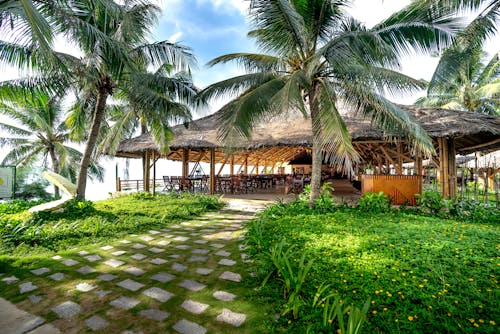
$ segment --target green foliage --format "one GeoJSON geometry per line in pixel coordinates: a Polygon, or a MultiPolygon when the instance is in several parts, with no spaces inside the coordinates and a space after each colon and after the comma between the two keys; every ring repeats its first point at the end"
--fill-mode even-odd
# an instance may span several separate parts
{"type": "Polygon", "coordinates": [[[422,195],[418,194],[415,195],[417,199],[417,204],[424,208],[426,210],[433,214],[439,214],[446,206],[446,202],[441,195],[439,191],[435,190],[427,190],[422,193],[422,195]]]}
{"type": "Polygon", "coordinates": [[[125,196],[93,203],[76,199],[68,202],[62,212],[39,212],[30,216],[26,210],[13,215],[5,214],[0,217],[0,253],[19,253],[42,252],[46,250],[57,250],[119,237],[131,233],[138,233],[153,228],[160,228],[175,222],[189,219],[204,212],[221,208],[223,204],[217,197],[187,194],[171,194],[167,195],[158,195],[151,199],[147,196],[125,196]]]}
{"type": "Polygon", "coordinates": [[[357,206],[358,209],[363,212],[378,213],[388,212],[391,208],[390,203],[390,197],[382,192],[377,193],[371,192],[366,192],[359,200],[357,206]]]}
{"type": "Polygon", "coordinates": [[[153,200],[155,199],[155,195],[152,194],[147,192],[140,192],[138,193],[132,194],[132,197],[137,200],[153,200]]]}
{"type": "Polygon", "coordinates": [[[483,222],[496,223],[500,223],[500,209],[492,204],[471,200],[463,199],[465,200],[451,201],[448,208],[450,215],[454,216],[458,218],[466,220],[472,223],[479,223],[483,222]]]}
{"type": "MultiPolygon", "coordinates": [[[[500,226],[488,220],[478,221],[473,224],[455,219],[445,219],[418,213],[414,211],[402,212],[394,210],[385,213],[365,215],[357,208],[338,208],[327,213],[306,207],[305,203],[295,202],[288,205],[281,203],[270,207],[247,225],[246,251],[252,258],[256,275],[264,280],[275,267],[267,251],[282,242],[293,271],[297,276],[300,261],[304,253],[313,264],[300,288],[299,318],[295,319],[291,310],[276,322],[276,331],[291,333],[334,333],[341,328],[338,318],[332,319],[336,311],[335,299],[342,301],[342,305],[363,305],[369,298],[371,306],[362,331],[366,333],[476,333],[497,333],[497,327],[489,322],[500,318],[500,300],[498,285],[497,246],[500,226]],[[318,288],[330,284],[319,295],[314,303],[318,288]],[[318,305],[318,301],[329,296],[329,302],[318,305]],[[331,319],[333,324],[328,327],[324,325],[331,319]]],[[[284,276],[271,275],[260,293],[276,306],[276,312],[281,312],[292,306],[284,295],[284,276]]]]}
{"type": "Polygon", "coordinates": [[[0,203],[0,214],[11,214],[18,213],[22,211],[26,210],[34,206],[41,204],[45,202],[44,200],[31,201],[21,200],[14,200],[4,203],[0,203]]]}

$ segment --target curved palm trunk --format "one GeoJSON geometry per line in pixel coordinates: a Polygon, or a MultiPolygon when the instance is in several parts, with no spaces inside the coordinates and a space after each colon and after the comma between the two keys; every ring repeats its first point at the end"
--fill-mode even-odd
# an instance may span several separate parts
{"type": "Polygon", "coordinates": [[[81,199],[85,199],[85,194],[88,171],[88,167],[90,163],[92,154],[96,145],[98,136],[103,118],[105,113],[106,102],[109,95],[109,89],[106,85],[99,88],[99,89],[90,132],[86,144],[80,165],[80,169],[78,174],[77,187],[77,197],[81,199]]]}
{"type": "MultiPolygon", "coordinates": [[[[53,146],[51,146],[49,150],[49,154],[51,158],[53,172],[59,174],[59,162],[55,153],[55,150],[53,146]]],[[[58,187],[55,184],[54,186],[54,195],[55,197],[59,197],[60,196],[60,192],[58,187]]]]}
{"type": "Polygon", "coordinates": [[[313,125],[317,123],[317,117],[319,117],[318,112],[319,114],[318,106],[315,102],[315,96],[314,92],[309,94],[310,102],[310,108],[312,127],[312,171],[311,178],[310,191],[309,206],[314,208],[314,200],[320,197],[321,177],[322,162],[321,137],[321,129],[313,125]]]}

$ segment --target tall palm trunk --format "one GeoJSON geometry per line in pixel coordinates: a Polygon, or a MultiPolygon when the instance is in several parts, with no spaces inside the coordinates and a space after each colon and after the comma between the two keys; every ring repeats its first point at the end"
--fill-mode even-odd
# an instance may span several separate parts
{"type": "Polygon", "coordinates": [[[315,90],[311,90],[309,97],[309,102],[311,118],[312,128],[312,171],[311,178],[310,191],[309,206],[314,208],[314,200],[320,197],[321,177],[322,162],[321,135],[321,129],[315,124],[318,124],[317,118],[319,117],[318,105],[315,100],[315,90]]]}
{"type": "Polygon", "coordinates": [[[107,99],[110,93],[110,86],[109,79],[107,79],[104,84],[99,87],[91,128],[86,144],[80,165],[80,169],[78,174],[77,187],[77,197],[81,199],[85,199],[85,194],[88,171],[88,167],[90,163],[92,154],[96,145],[102,121],[104,116],[107,99]]]}
{"type": "MultiPolygon", "coordinates": [[[[59,162],[55,153],[55,149],[52,145],[49,149],[49,154],[51,159],[53,172],[57,174],[59,174],[59,162]]],[[[60,192],[58,187],[55,184],[54,186],[54,195],[55,197],[59,197],[60,196],[60,192]]]]}

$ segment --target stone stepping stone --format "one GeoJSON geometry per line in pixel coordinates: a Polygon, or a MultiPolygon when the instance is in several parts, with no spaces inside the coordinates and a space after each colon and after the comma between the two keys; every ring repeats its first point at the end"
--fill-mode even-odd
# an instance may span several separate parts
{"type": "Polygon", "coordinates": [[[163,234],[162,237],[167,238],[172,238],[175,236],[171,234],[163,234]]]}
{"type": "Polygon", "coordinates": [[[96,272],[96,270],[89,266],[85,266],[80,268],[76,271],[78,272],[85,275],[88,274],[96,272]]]}
{"type": "Polygon", "coordinates": [[[226,266],[232,266],[236,264],[236,261],[224,258],[225,259],[221,259],[218,263],[218,264],[226,266]]]}
{"type": "Polygon", "coordinates": [[[247,254],[245,253],[241,253],[241,257],[242,261],[246,263],[251,262],[251,261],[247,254]]]}
{"type": "Polygon", "coordinates": [[[120,266],[126,263],[123,261],[118,260],[114,259],[111,259],[106,261],[105,260],[104,264],[115,268],[120,266]]]}
{"type": "Polygon", "coordinates": [[[195,237],[195,236],[199,236],[201,234],[199,233],[191,233],[188,235],[195,237]]]}
{"type": "Polygon", "coordinates": [[[189,280],[185,280],[181,282],[177,285],[183,287],[191,291],[198,291],[203,289],[207,286],[206,285],[199,283],[195,281],[189,280]]]}
{"type": "Polygon", "coordinates": [[[177,277],[176,276],[168,273],[160,272],[151,277],[152,280],[158,281],[162,283],[165,283],[170,281],[177,277]]]}
{"type": "Polygon", "coordinates": [[[150,248],[149,251],[154,253],[156,254],[161,253],[165,251],[165,249],[153,247],[154,248],[150,248]]]}
{"type": "Polygon", "coordinates": [[[240,274],[232,272],[226,271],[219,276],[219,278],[226,280],[237,282],[240,282],[242,278],[240,274]]]}
{"type": "Polygon", "coordinates": [[[140,276],[144,274],[145,272],[145,271],[139,268],[135,267],[131,267],[124,269],[124,273],[125,272],[132,275],[136,276],[140,276]]]}
{"type": "Polygon", "coordinates": [[[217,316],[216,320],[230,324],[236,327],[242,326],[241,325],[246,319],[246,315],[241,313],[232,312],[231,310],[223,308],[222,313],[217,316]]]}
{"type": "Polygon", "coordinates": [[[134,292],[140,289],[145,286],[144,284],[128,279],[125,280],[117,283],[115,284],[121,287],[134,292]]]}
{"type": "Polygon", "coordinates": [[[101,249],[106,251],[109,250],[113,249],[115,247],[108,245],[101,247],[101,249]]]}
{"type": "Polygon", "coordinates": [[[143,236],[138,238],[146,242],[149,242],[155,239],[156,238],[154,238],[150,236],[143,236]]]}
{"type": "Polygon", "coordinates": [[[138,305],[141,301],[123,296],[120,297],[110,302],[110,305],[114,306],[114,307],[126,310],[128,310],[138,305]]]}
{"type": "Polygon", "coordinates": [[[233,294],[228,292],[222,291],[217,291],[213,293],[213,297],[219,300],[224,301],[232,301],[237,296],[233,294]]]}
{"type": "Polygon", "coordinates": [[[94,262],[102,260],[102,258],[98,255],[89,255],[84,257],[87,261],[92,262],[94,262]]]}
{"type": "Polygon", "coordinates": [[[138,253],[133,255],[132,254],[131,258],[139,261],[144,259],[148,257],[147,256],[143,254],[138,253]]]}
{"type": "Polygon", "coordinates": [[[9,276],[11,277],[6,277],[1,280],[7,284],[11,284],[16,282],[20,280],[18,278],[14,276],[9,276]]]}
{"type": "Polygon", "coordinates": [[[93,292],[98,298],[102,298],[111,293],[111,291],[109,290],[98,290],[93,292]]]}
{"type": "Polygon", "coordinates": [[[239,251],[243,251],[245,247],[243,244],[239,244],[238,249],[239,247],[239,251]]]}
{"type": "Polygon", "coordinates": [[[178,236],[174,238],[171,240],[177,241],[184,242],[190,239],[189,238],[189,237],[182,236],[178,236]]]}
{"type": "Polygon", "coordinates": [[[78,253],[80,256],[84,256],[90,254],[88,251],[82,250],[83,251],[79,251],[78,253]]]}
{"type": "Polygon", "coordinates": [[[110,253],[115,256],[119,256],[123,255],[127,253],[126,251],[117,251],[110,253]]]}
{"type": "Polygon", "coordinates": [[[171,267],[173,271],[174,270],[178,272],[182,272],[186,270],[187,268],[187,266],[185,266],[179,263],[175,262],[174,262],[171,267]]]}
{"type": "Polygon", "coordinates": [[[39,288],[31,282],[25,282],[27,283],[20,284],[19,287],[20,293],[23,294],[27,292],[33,291],[39,288]]]}
{"type": "Polygon", "coordinates": [[[85,322],[88,327],[94,331],[100,330],[106,328],[108,325],[109,327],[109,322],[102,318],[102,317],[95,315],[90,318],[88,318],[85,322]]]}
{"type": "Polygon", "coordinates": [[[189,312],[195,314],[200,314],[204,312],[209,306],[210,305],[201,303],[191,300],[186,300],[181,304],[181,308],[182,307],[189,312]]]}
{"type": "Polygon", "coordinates": [[[199,244],[204,244],[208,243],[208,240],[195,240],[194,243],[199,244]]]}
{"type": "Polygon", "coordinates": [[[42,275],[51,271],[49,268],[43,267],[38,269],[32,270],[31,269],[31,273],[37,276],[38,276],[42,275]]]}
{"type": "Polygon", "coordinates": [[[162,240],[157,243],[157,244],[161,246],[165,246],[170,244],[171,242],[166,240],[162,240]]]}
{"type": "Polygon", "coordinates": [[[154,230],[150,230],[147,232],[153,235],[159,234],[162,232],[154,230]]]}
{"type": "Polygon", "coordinates": [[[42,299],[42,297],[37,295],[29,295],[28,297],[33,304],[38,304],[42,299]]]}
{"type": "Polygon", "coordinates": [[[51,309],[54,313],[56,313],[59,318],[66,318],[64,319],[70,318],[80,313],[81,309],[80,305],[79,305],[72,301],[66,301],[51,309]]]}
{"type": "Polygon", "coordinates": [[[143,317],[161,322],[170,316],[170,313],[156,309],[150,309],[146,310],[143,310],[139,312],[139,315],[143,316],[143,317]]]}
{"type": "Polygon", "coordinates": [[[76,289],[83,292],[87,292],[93,290],[98,287],[96,285],[92,285],[85,282],[84,283],[80,283],[76,285],[76,289]]]}
{"type": "Polygon", "coordinates": [[[109,274],[102,274],[98,276],[97,279],[105,281],[111,281],[118,277],[117,275],[109,274]]]}
{"type": "Polygon", "coordinates": [[[77,261],[70,259],[68,259],[61,262],[61,263],[67,266],[73,266],[79,263],[79,261],[77,261]]]}
{"type": "Polygon", "coordinates": [[[190,226],[190,223],[188,222],[181,222],[180,225],[189,226],[190,226]]]}
{"type": "Polygon", "coordinates": [[[209,253],[211,251],[207,249],[195,249],[191,251],[193,252],[191,253],[196,254],[205,255],[209,253]]]}
{"type": "Polygon", "coordinates": [[[169,261],[159,258],[155,258],[150,261],[150,262],[154,264],[159,265],[167,263],[169,261]]]}
{"type": "Polygon", "coordinates": [[[185,244],[181,245],[178,245],[174,247],[181,250],[186,250],[190,248],[190,246],[188,245],[184,245],[185,244]]]}
{"type": "Polygon", "coordinates": [[[157,300],[163,303],[167,301],[174,296],[174,294],[164,290],[156,287],[152,287],[152,288],[147,289],[141,293],[147,296],[157,300]]]}
{"type": "Polygon", "coordinates": [[[203,275],[207,275],[213,272],[213,269],[205,268],[197,268],[196,271],[196,273],[203,275]]]}
{"type": "Polygon", "coordinates": [[[129,244],[132,242],[128,240],[121,240],[120,243],[125,244],[129,244]]]}
{"type": "Polygon", "coordinates": [[[208,258],[209,257],[204,256],[200,256],[194,255],[196,256],[192,256],[186,260],[189,262],[207,262],[208,258]]]}
{"type": "Polygon", "coordinates": [[[231,253],[223,250],[221,250],[217,252],[216,251],[215,255],[225,257],[227,257],[231,255],[231,253]]]}
{"type": "Polygon", "coordinates": [[[171,258],[178,259],[182,256],[181,255],[177,254],[172,254],[168,256],[171,258]]]}
{"type": "Polygon", "coordinates": [[[173,329],[182,334],[204,334],[208,331],[205,328],[196,323],[188,321],[188,320],[183,319],[174,324],[173,329]]]}
{"type": "Polygon", "coordinates": [[[59,255],[54,255],[56,256],[52,256],[52,259],[57,260],[59,260],[63,258],[59,255]]]}
{"type": "Polygon", "coordinates": [[[49,276],[47,276],[53,280],[58,281],[59,281],[65,278],[65,275],[62,273],[55,273],[49,276]]]}
{"type": "Polygon", "coordinates": [[[137,244],[132,245],[132,248],[137,249],[142,249],[147,247],[146,245],[135,243],[137,244]]]}

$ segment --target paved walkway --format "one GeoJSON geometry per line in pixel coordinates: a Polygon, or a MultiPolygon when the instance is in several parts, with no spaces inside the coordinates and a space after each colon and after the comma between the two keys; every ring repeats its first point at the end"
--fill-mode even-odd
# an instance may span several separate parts
{"type": "Polygon", "coordinates": [[[241,294],[244,289],[241,282],[248,273],[233,269],[247,261],[242,244],[242,223],[269,202],[233,199],[221,213],[211,213],[193,221],[185,222],[139,235],[132,235],[122,240],[99,248],[77,249],[52,257],[54,265],[34,268],[27,277],[3,276],[0,285],[18,286],[19,294],[29,296],[17,305],[38,315],[26,313],[4,299],[0,299],[0,332],[7,334],[13,333],[30,334],[95,332],[120,333],[148,333],[167,332],[186,334],[203,334],[207,332],[234,333],[247,321],[246,307],[241,294]]]}

